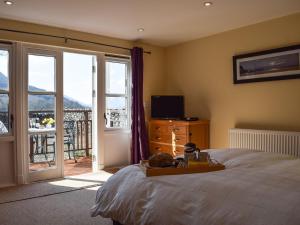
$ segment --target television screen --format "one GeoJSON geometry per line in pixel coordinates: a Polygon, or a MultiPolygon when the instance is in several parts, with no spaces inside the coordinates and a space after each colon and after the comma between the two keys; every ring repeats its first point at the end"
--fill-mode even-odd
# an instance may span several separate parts
{"type": "Polygon", "coordinates": [[[184,97],[182,96],[152,96],[151,99],[151,116],[152,118],[165,119],[183,119],[184,117],[184,97]]]}

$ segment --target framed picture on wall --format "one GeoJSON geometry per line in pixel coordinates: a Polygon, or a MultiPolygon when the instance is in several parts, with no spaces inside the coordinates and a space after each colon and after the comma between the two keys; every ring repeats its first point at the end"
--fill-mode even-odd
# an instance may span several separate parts
{"type": "Polygon", "coordinates": [[[295,45],[286,47],[274,49],[252,53],[233,56],[233,78],[234,84],[265,81],[278,80],[291,79],[300,78],[300,45],[295,45]]]}

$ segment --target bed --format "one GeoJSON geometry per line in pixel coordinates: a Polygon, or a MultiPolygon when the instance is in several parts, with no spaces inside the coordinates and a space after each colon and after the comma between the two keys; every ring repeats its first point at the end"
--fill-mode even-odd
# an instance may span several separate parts
{"type": "Polygon", "coordinates": [[[249,225],[300,225],[300,161],[299,157],[300,147],[300,134],[293,132],[275,132],[231,129],[230,134],[230,149],[213,149],[207,150],[212,157],[225,165],[226,170],[207,173],[152,177],[146,177],[140,168],[136,165],[129,166],[119,171],[113,176],[97,191],[96,202],[91,211],[92,216],[100,215],[126,225],[249,225]]]}

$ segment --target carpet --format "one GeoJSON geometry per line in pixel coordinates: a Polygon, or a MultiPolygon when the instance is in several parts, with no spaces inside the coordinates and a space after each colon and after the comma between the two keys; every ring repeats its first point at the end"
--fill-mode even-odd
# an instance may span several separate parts
{"type": "Polygon", "coordinates": [[[49,196],[61,193],[65,193],[88,188],[100,186],[113,174],[102,171],[99,172],[79,175],[66,177],[64,179],[56,180],[52,180],[44,182],[39,182],[28,185],[24,185],[13,187],[0,189],[0,205],[12,202],[22,201],[24,200],[42,197],[49,196]]]}
{"type": "Polygon", "coordinates": [[[96,194],[97,186],[92,188],[86,188],[65,193],[61,193],[53,195],[4,204],[0,204],[0,224],[3,225],[111,225],[113,224],[111,220],[100,217],[100,216],[92,218],[89,213],[90,209],[94,203],[96,194]]]}

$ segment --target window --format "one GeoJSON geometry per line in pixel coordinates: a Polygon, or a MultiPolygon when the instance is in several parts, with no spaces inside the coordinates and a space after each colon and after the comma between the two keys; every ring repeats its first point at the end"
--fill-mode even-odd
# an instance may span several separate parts
{"type": "Polygon", "coordinates": [[[51,56],[36,55],[30,54],[28,56],[28,100],[29,122],[29,128],[38,128],[44,122],[40,120],[50,117],[55,120],[55,100],[56,96],[55,89],[55,57],[51,56]],[[42,116],[44,114],[45,118],[42,116]]]}
{"type": "Polygon", "coordinates": [[[112,58],[106,59],[105,67],[106,71],[105,72],[105,116],[106,128],[129,128],[130,104],[129,105],[130,100],[129,71],[129,60],[125,60],[112,58]]]}
{"type": "Polygon", "coordinates": [[[28,56],[28,122],[29,144],[29,168],[30,172],[44,170],[56,165],[56,161],[55,157],[56,153],[56,87],[56,57],[51,55],[42,55],[29,53],[28,56]]]}
{"type": "Polygon", "coordinates": [[[10,123],[9,119],[10,111],[10,83],[10,79],[9,72],[10,74],[9,67],[9,51],[6,49],[1,49],[1,45],[0,48],[0,136],[3,135],[8,134],[10,130],[10,123]]]}

